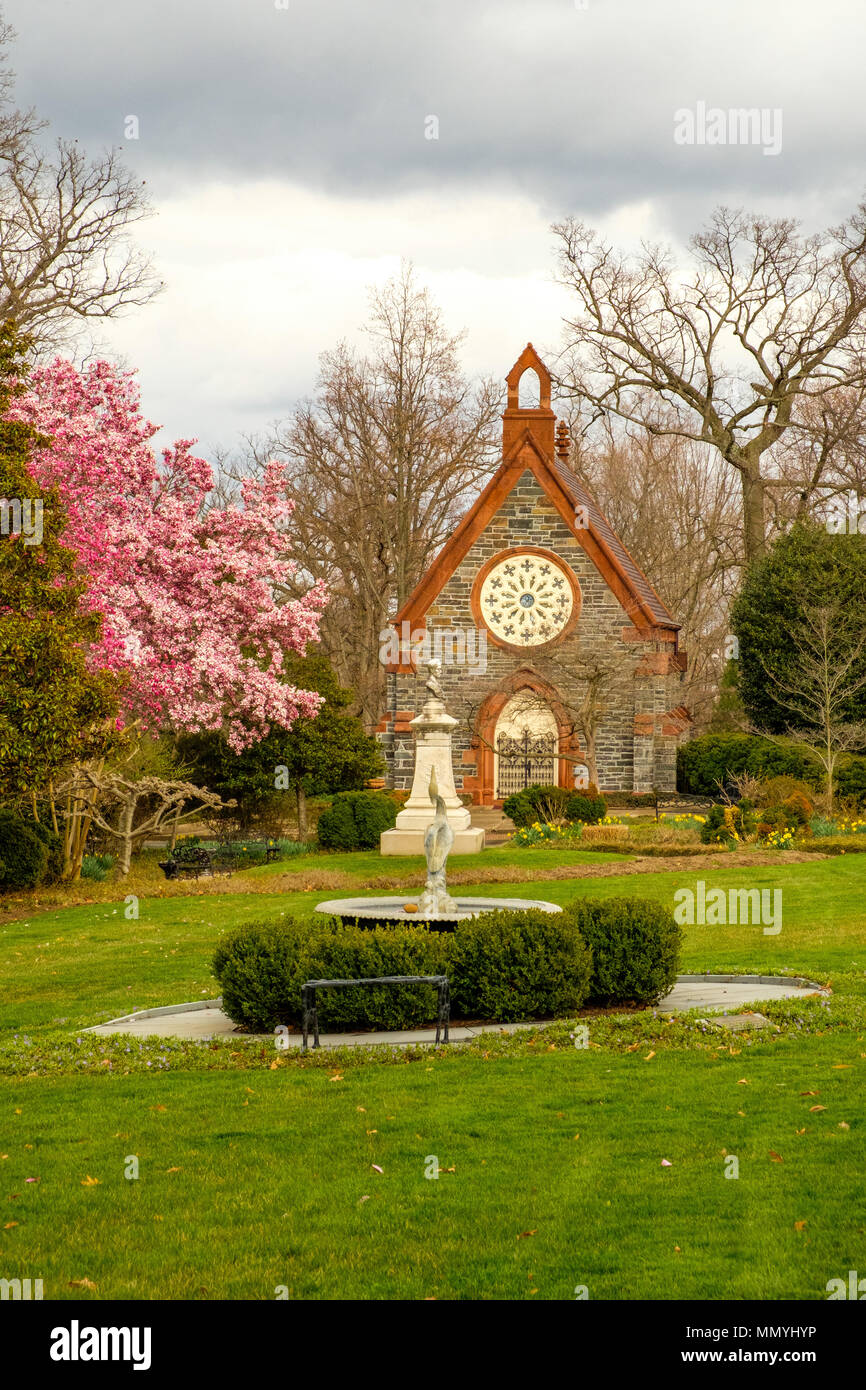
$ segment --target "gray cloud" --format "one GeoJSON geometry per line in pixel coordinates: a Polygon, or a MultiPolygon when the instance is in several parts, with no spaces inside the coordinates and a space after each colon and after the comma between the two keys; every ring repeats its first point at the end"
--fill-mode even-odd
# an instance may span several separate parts
{"type": "Polygon", "coordinates": [[[548,215],[593,214],[646,197],[669,203],[670,221],[687,217],[686,205],[746,199],[772,203],[820,190],[832,217],[846,209],[860,190],[865,119],[858,98],[866,14],[860,0],[732,0],[707,8],[688,0],[590,0],[583,10],[570,0],[364,0],[290,0],[286,11],[264,0],[5,0],[5,10],[21,34],[14,55],[22,100],[35,102],[60,131],[95,146],[121,142],[124,116],[133,112],[141,121],[141,139],[128,145],[130,158],[161,194],[207,177],[275,177],[344,197],[385,195],[431,187],[449,198],[464,189],[513,189],[531,197],[548,215]],[[766,158],[756,148],[681,148],[672,142],[673,111],[701,99],[710,105],[782,107],[785,145],[779,158],[766,158]],[[428,114],[440,120],[438,141],[423,138],[428,114]]]}

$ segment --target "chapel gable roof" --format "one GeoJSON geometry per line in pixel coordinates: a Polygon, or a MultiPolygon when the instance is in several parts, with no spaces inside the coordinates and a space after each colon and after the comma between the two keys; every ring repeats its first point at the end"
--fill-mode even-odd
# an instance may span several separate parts
{"type": "Polygon", "coordinates": [[[648,635],[656,628],[669,629],[673,641],[679,626],[608,521],[589,489],[576,475],[568,464],[569,439],[564,421],[556,428],[554,413],[550,406],[550,374],[530,343],[507,375],[508,399],[503,418],[503,459],[498,469],[454,531],[391,624],[395,627],[408,620],[413,627],[423,625],[426,613],[478,537],[505,502],[521,476],[529,469],[627,612],[635,628],[648,635]],[[520,408],[518,392],[521,375],[531,368],[540,382],[539,406],[520,408]]]}

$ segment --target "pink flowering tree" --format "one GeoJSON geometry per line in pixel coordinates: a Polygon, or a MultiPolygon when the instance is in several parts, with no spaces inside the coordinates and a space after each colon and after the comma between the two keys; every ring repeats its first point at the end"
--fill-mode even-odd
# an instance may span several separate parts
{"type": "Polygon", "coordinates": [[[270,465],[261,479],[244,484],[241,505],[207,506],[214,479],[209,464],[192,453],[193,440],[178,440],[157,458],[150,444],[158,428],[142,417],[135,376],[101,360],[80,371],[60,358],[32,372],[27,393],[16,399],[10,417],[30,422],[48,441],[34,452],[32,468],[41,487],[57,486],[70,520],[64,538],[91,579],[87,602],[104,615],[103,636],[90,653],[93,664],[124,675],[123,719],[145,730],[171,728],[180,733],[223,730],[231,747],[240,752],[277,727],[290,728],[298,717],[315,715],[321,698],[281,680],[284,652],[301,653],[318,635],[318,620],[328,598],[323,584],[315,584],[300,601],[279,602],[277,597],[296,567],[288,552],[286,529],[292,510],[279,464],[270,465]]]}

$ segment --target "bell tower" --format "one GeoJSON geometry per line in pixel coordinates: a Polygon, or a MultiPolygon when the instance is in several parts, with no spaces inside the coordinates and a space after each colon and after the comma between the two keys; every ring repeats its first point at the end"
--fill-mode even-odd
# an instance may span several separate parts
{"type": "Polygon", "coordinates": [[[506,377],[507,393],[507,405],[503,415],[503,455],[507,456],[512,446],[528,428],[538,447],[548,459],[553,457],[555,441],[555,415],[551,407],[551,375],[531,343],[528,343],[506,377]],[[537,406],[521,407],[519,403],[520,381],[527,371],[534,372],[539,384],[539,402],[537,406]]]}

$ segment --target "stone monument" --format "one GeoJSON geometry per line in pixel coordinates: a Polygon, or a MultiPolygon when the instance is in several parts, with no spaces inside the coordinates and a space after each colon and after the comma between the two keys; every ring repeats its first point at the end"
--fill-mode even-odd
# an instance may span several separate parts
{"type": "Polygon", "coordinates": [[[447,824],[455,837],[449,851],[457,855],[478,852],[484,848],[484,830],[471,825],[470,812],[459,799],[454,784],[451,738],[458,721],[446,712],[438,676],[440,661],[433,660],[425,664],[429,675],[426,683],[427,699],[420,715],[411,721],[415,743],[415,764],[412,790],[406,803],[398,815],[395,827],[382,833],[380,840],[380,852],[384,855],[411,855],[425,853],[425,835],[435,818],[447,824]]]}

